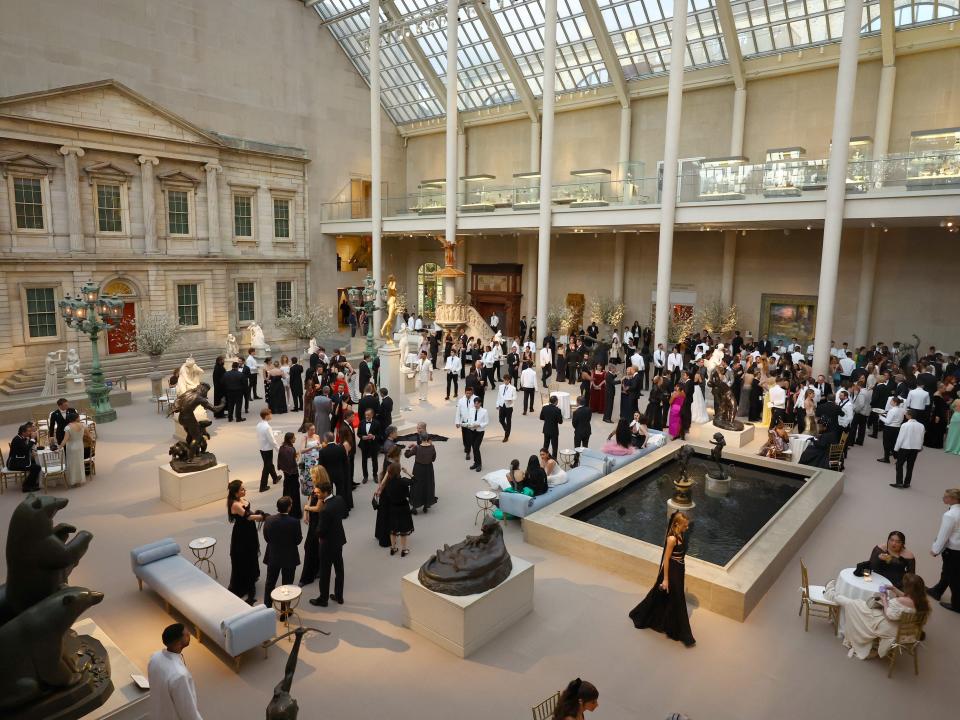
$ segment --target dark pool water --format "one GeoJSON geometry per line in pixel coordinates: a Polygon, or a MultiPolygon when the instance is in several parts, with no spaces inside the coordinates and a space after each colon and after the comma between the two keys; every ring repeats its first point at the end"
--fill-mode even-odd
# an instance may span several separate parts
{"type": "MultiPolygon", "coordinates": [[[[691,458],[688,467],[689,476],[695,481],[692,494],[696,507],[692,515],[693,522],[688,535],[688,555],[722,566],[732,558],[804,484],[805,477],[759,469],[753,466],[724,461],[724,466],[732,477],[729,494],[723,498],[706,495],[706,471],[715,466],[709,458],[697,455],[691,458]]],[[[666,501],[674,495],[673,480],[679,476],[679,464],[673,460],[640,477],[622,489],[575,514],[575,519],[657,545],[662,545],[667,525],[666,501]]]]}

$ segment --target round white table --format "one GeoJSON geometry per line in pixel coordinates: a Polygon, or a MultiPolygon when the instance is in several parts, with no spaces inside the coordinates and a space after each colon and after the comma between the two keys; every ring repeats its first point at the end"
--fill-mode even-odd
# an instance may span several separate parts
{"type": "MultiPolygon", "coordinates": [[[[302,622],[299,615],[296,610],[302,595],[302,589],[296,585],[282,585],[275,588],[271,593],[271,600],[277,607],[280,613],[280,618],[288,632],[290,628],[290,617],[296,616],[298,626],[302,626],[302,622]]],[[[289,639],[292,641],[292,635],[289,639]]]]}
{"type": "Polygon", "coordinates": [[[482,515],[485,517],[490,511],[493,506],[493,501],[497,498],[497,494],[490,490],[480,490],[475,493],[476,501],[479,509],[475,517],[475,526],[482,515]]]}
{"type": "Polygon", "coordinates": [[[568,420],[571,416],[571,406],[570,393],[563,391],[552,391],[550,394],[551,397],[557,397],[557,406],[561,409],[563,418],[568,420]]]}
{"type": "Polygon", "coordinates": [[[196,559],[194,565],[203,569],[209,574],[212,568],[214,577],[218,578],[216,567],[211,559],[217,542],[215,538],[211,537],[201,537],[190,541],[188,545],[196,559]]]}
{"type": "Polygon", "coordinates": [[[791,452],[791,461],[795,463],[799,463],[800,456],[812,440],[814,436],[806,434],[791,434],[789,442],[789,449],[791,452]]]}
{"type": "Polygon", "coordinates": [[[577,455],[577,451],[570,449],[563,449],[558,452],[558,462],[563,470],[568,470],[572,468],[577,455]]]}
{"type": "MultiPolygon", "coordinates": [[[[855,568],[846,568],[841,570],[834,586],[835,594],[858,600],[865,600],[879,591],[881,585],[893,585],[887,578],[874,572],[870,577],[857,577],[854,573],[855,568]]],[[[838,626],[838,634],[842,636],[844,627],[844,615],[843,608],[841,605],[838,626]]]]}

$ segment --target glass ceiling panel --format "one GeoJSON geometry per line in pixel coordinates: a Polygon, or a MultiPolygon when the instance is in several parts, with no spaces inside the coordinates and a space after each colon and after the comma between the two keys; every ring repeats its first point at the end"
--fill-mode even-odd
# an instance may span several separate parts
{"type": "MultiPolygon", "coordinates": [[[[607,29],[611,38],[627,80],[668,72],[671,46],[670,24],[673,16],[673,0],[597,0],[607,29]]],[[[713,0],[689,0],[688,5],[687,36],[687,49],[684,66],[688,68],[700,68],[727,62],[727,56],[713,0]]]]}
{"type": "MultiPolygon", "coordinates": [[[[894,0],[894,24],[897,29],[905,29],[921,25],[955,21],[960,19],[960,0],[894,0]]],[[[871,18],[866,32],[880,32],[880,20],[878,15],[871,18]]]]}

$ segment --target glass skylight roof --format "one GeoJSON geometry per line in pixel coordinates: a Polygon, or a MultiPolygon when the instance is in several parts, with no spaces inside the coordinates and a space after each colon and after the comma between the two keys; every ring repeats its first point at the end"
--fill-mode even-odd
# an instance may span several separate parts
{"type": "MultiPolygon", "coordinates": [[[[596,2],[626,81],[667,73],[670,66],[670,28],[674,0],[558,0],[557,57],[557,93],[569,93],[609,84],[611,80],[581,3],[596,2]]],[[[461,7],[458,37],[458,110],[473,111],[517,101],[519,94],[504,64],[514,62],[534,97],[542,96],[544,0],[485,0],[512,58],[500,58],[473,6],[461,7]]],[[[445,0],[381,0],[381,26],[391,23],[381,42],[382,106],[397,125],[443,116],[445,99],[437,96],[433,88],[446,82],[445,0]],[[415,18],[416,14],[435,9],[439,12],[432,18],[415,18]]],[[[842,32],[844,0],[729,0],[741,53],[748,58],[839,42],[842,32]]],[[[369,0],[321,0],[313,6],[362,76],[369,81],[369,0]]],[[[687,44],[684,67],[693,69],[726,63],[729,57],[717,16],[716,0],[688,0],[687,44]]],[[[895,25],[898,29],[960,19],[960,0],[894,0],[895,25]]],[[[879,0],[865,0],[861,26],[864,35],[880,32],[879,0]]]]}

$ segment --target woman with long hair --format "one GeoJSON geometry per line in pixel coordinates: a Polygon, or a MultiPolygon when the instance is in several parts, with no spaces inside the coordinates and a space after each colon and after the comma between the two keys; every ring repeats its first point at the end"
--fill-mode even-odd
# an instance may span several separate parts
{"type": "Polygon", "coordinates": [[[681,413],[686,397],[682,388],[678,385],[671,394],[669,400],[668,423],[668,430],[671,438],[675,439],[681,436],[682,432],[682,424],[681,413]]]}
{"type": "Polygon", "coordinates": [[[589,388],[589,403],[591,410],[595,413],[604,414],[605,410],[605,398],[606,374],[601,363],[596,363],[590,379],[589,388]]]}
{"type": "Polygon", "coordinates": [[[298,462],[298,454],[294,444],[297,436],[292,432],[286,432],[282,443],[278,450],[277,457],[277,467],[283,474],[282,494],[291,497],[293,503],[289,514],[299,520],[303,518],[298,462]]]}
{"type": "Polygon", "coordinates": [[[700,373],[696,372],[693,377],[694,385],[693,397],[691,404],[691,423],[704,424],[710,422],[710,417],[707,411],[706,403],[703,391],[703,380],[700,373]]]}
{"type": "Polygon", "coordinates": [[[261,513],[252,513],[242,480],[236,479],[229,482],[227,499],[228,521],[233,525],[230,545],[231,573],[228,589],[237,596],[245,598],[248,604],[253,605],[256,601],[256,583],[259,577],[259,538],[256,523],[264,520],[265,516],[261,513]]]}
{"type": "Polygon", "coordinates": [[[308,425],[314,424],[314,407],[313,402],[315,397],[320,391],[320,386],[315,375],[312,377],[307,377],[305,384],[305,388],[303,414],[303,420],[298,431],[305,432],[308,425]]]}
{"type": "Polygon", "coordinates": [[[317,489],[322,483],[329,483],[330,479],[326,469],[320,465],[315,465],[310,469],[311,493],[303,509],[308,527],[304,544],[304,555],[299,585],[303,587],[315,581],[319,570],[319,539],[318,534],[319,514],[322,509],[319,493],[317,489]]]}
{"type": "Polygon", "coordinates": [[[952,413],[948,427],[944,448],[945,452],[960,456],[960,399],[956,399],[951,404],[951,408],[952,413]]]}
{"type": "Polygon", "coordinates": [[[550,453],[548,449],[544,448],[539,451],[539,462],[546,476],[548,486],[551,487],[566,483],[568,479],[566,473],[559,465],[550,453]]]}
{"type": "Polygon", "coordinates": [[[611,455],[628,455],[636,453],[638,450],[633,444],[633,436],[630,422],[625,418],[620,418],[613,432],[611,432],[601,450],[603,453],[611,455]]]}
{"type": "Polygon", "coordinates": [[[869,560],[871,570],[886,578],[898,589],[903,589],[903,577],[908,573],[915,573],[916,565],[915,556],[905,548],[905,534],[896,530],[889,533],[886,543],[874,547],[869,560]]]}
{"type": "Polygon", "coordinates": [[[387,525],[390,536],[390,556],[396,555],[399,549],[401,557],[408,556],[407,537],[414,532],[414,528],[409,502],[409,485],[401,477],[401,470],[399,461],[390,465],[375,493],[375,497],[380,506],[385,506],[387,525]]]}
{"type": "Polygon", "coordinates": [[[599,694],[597,688],[591,683],[577,678],[570,682],[561,694],[551,720],[583,720],[585,712],[593,712],[598,706],[599,694]]]}
{"type": "Polygon", "coordinates": [[[312,478],[311,469],[319,463],[319,450],[323,439],[316,432],[314,423],[307,423],[305,427],[305,433],[301,441],[299,450],[302,467],[300,472],[301,492],[304,496],[309,496],[312,491],[312,478]]]}
{"type": "Polygon", "coordinates": [[[629,616],[637,629],[649,628],[664,633],[672,639],[683,642],[686,647],[693,647],[696,642],[691,632],[685,597],[685,556],[687,548],[686,535],[689,525],[688,517],[681,511],[675,511],[669,521],[661,562],[656,582],[642,602],[631,611],[629,616]]]}
{"type": "Polygon", "coordinates": [[[525,488],[529,487],[535,495],[541,495],[547,492],[549,487],[546,473],[541,465],[540,460],[538,455],[531,455],[528,460],[526,471],[522,473],[524,479],[514,488],[520,492],[525,488]]]}
{"type": "Polygon", "coordinates": [[[849,648],[848,656],[864,660],[869,658],[876,642],[876,652],[880,658],[886,656],[896,638],[900,619],[907,614],[929,611],[930,607],[923,580],[914,573],[906,573],[903,577],[903,590],[884,585],[879,588],[879,601],[869,603],[865,600],[853,599],[838,594],[835,599],[842,606],[844,613],[844,646],[849,648]]]}

